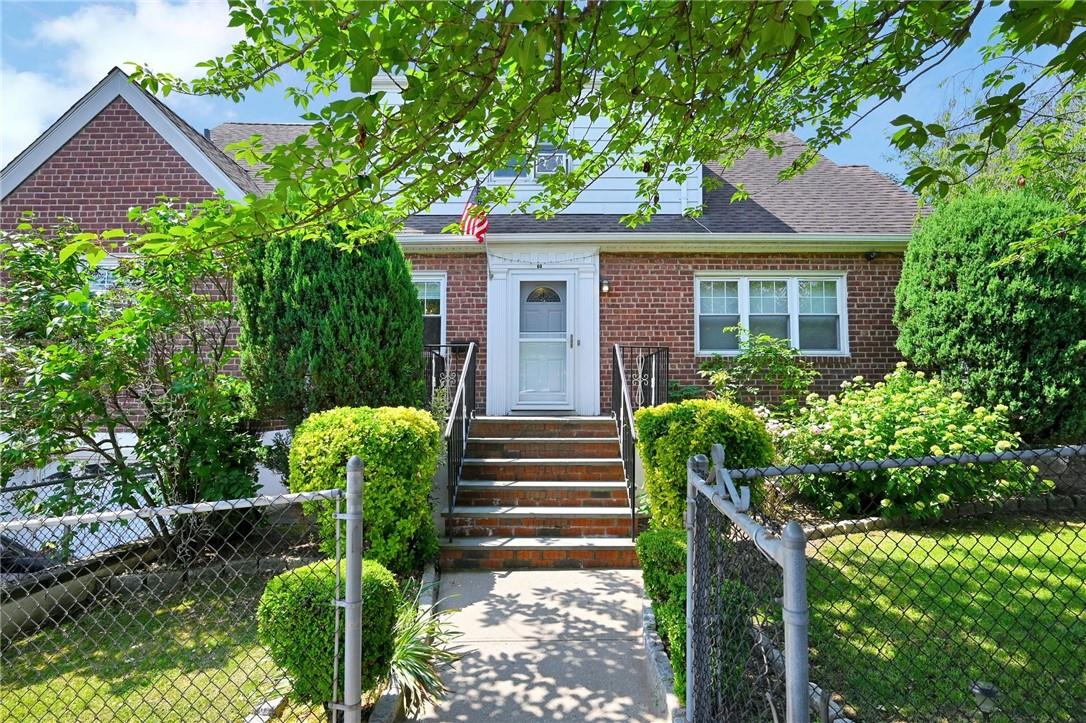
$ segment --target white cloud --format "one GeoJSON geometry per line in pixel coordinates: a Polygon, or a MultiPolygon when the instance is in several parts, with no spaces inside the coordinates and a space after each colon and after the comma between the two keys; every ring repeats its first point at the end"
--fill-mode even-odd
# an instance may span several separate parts
{"type": "MultiPolygon", "coordinates": [[[[225,0],[184,0],[175,4],[158,0],[143,0],[133,4],[93,4],[80,7],[73,12],[44,19],[33,26],[31,36],[38,46],[53,53],[56,60],[57,72],[14,66],[10,57],[0,67],[0,87],[4,96],[0,108],[0,162],[5,163],[16,155],[116,65],[129,72],[128,62],[146,63],[153,69],[188,78],[198,75],[195,63],[226,52],[242,35],[239,28],[227,28],[228,12],[225,0]]],[[[185,101],[171,96],[171,106],[185,105],[185,101]]]]}

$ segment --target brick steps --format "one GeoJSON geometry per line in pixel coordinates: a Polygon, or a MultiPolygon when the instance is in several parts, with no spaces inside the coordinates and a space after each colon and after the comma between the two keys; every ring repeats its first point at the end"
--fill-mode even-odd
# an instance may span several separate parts
{"type": "Polygon", "coordinates": [[[538,437],[614,438],[617,434],[614,420],[608,417],[484,417],[475,417],[471,424],[471,437],[515,437],[519,438],[538,437]]]}
{"type": "Polygon", "coordinates": [[[476,507],[458,506],[446,515],[446,533],[452,537],[573,537],[578,538],[622,536],[630,533],[629,509],[625,507],[579,507],[527,506],[519,507],[483,506],[476,507]]]}
{"type": "Polygon", "coordinates": [[[625,481],[609,481],[550,480],[546,481],[526,480],[517,481],[501,480],[464,480],[460,483],[457,501],[459,505],[500,506],[548,506],[615,507],[629,505],[625,481]]]}
{"type": "Polygon", "coordinates": [[[545,538],[481,537],[477,538],[458,538],[442,546],[440,560],[443,569],[480,570],[617,568],[634,569],[639,567],[633,542],[628,539],[594,538],[585,539],[563,538],[545,538]]]}
{"type": "Polygon", "coordinates": [[[467,456],[473,458],[576,458],[580,457],[595,458],[617,458],[620,454],[618,438],[538,437],[473,437],[468,441],[467,456]]]}
{"type": "Polygon", "coordinates": [[[465,458],[463,462],[462,475],[466,479],[523,481],[536,480],[576,481],[593,480],[604,481],[624,478],[621,458],[506,458],[465,458]]]}
{"type": "Polygon", "coordinates": [[[638,563],[630,535],[630,507],[614,421],[610,418],[544,417],[484,417],[473,419],[454,509],[444,515],[448,541],[442,545],[440,561],[444,569],[636,568],[638,563]]]}

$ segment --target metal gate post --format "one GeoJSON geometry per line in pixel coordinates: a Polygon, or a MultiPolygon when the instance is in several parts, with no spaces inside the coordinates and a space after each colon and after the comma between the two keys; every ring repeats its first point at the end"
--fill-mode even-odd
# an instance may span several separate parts
{"type": "Polygon", "coordinates": [[[344,695],[343,699],[344,723],[361,723],[361,661],[362,657],[361,642],[363,530],[363,463],[357,455],[351,457],[347,465],[346,510],[346,571],[344,643],[344,695]]]}
{"type": "Polygon", "coordinates": [[[787,723],[809,723],[810,718],[808,710],[809,692],[809,669],[808,632],[809,612],[807,596],[806,571],[807,562],[805,553],[806,537],[802,527],[795,521],[789,521],[782,532],[783,604],[786,716],[787,723]]]}
{"type": "Polygon", "coordinates": [[[687,469],[687,502],[683,520],[687,531],[686,577],[686,638],[685,642],[686,652],[686,696],[685,701],[688,721],[692,723],[697,721],[695,706],[694,652],[693,637],[695,629],[693,611],[695,600],[695,570],[696,508],[698,491],[694,484],[695,476],[702,480],[708,471],[708,459],[703,455],[696,455],[688,460],[687,469]]]}

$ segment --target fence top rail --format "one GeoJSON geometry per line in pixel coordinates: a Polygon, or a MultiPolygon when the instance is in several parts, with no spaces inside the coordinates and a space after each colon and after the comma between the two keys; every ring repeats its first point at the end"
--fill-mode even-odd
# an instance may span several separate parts
{"type": "Polygon", "coordinates": [[[286,506],[304,502],[338,499],[344,495],[340,489],[261,496],[247,498],[157,507],[130,508],[118,510],[98,511],[63,516],[22,518],[0,522],[0,533],[24,530],[31,530],[140,519],[162,518],[220,511],[228,511],[262,507],[286,506]]]}
{"type": "Polygon", "coordinates": [[[1025,449],[978,453],[967,453],[952,455],[931,455],[919,457],[894,458],[871,460],[852,460],[836,462],[734,469],[727,470],[732,479],[745,480],[769,477],[814,474],[830,474],[846,472],[942,466],[977,463],[981,464],[1005,461],[1026,461],[1044,459],[1065,459],[1086,455],[1086,444],[1037,449],[1025,449]]]}
{"type": "MultiPolygon", "coordinates": [[[[781,539],[771,533],[767,529],[737,507],[725,482],[717,477],[715,468],[709,468],[709,460],[702,455],[696,455],[687,461],[688,483],[693,489],[693,494],[701,494],[744,533],[766,557],[783,566],[783,545],[781,539]]],[[[691,512],[688,502],[687,514],[691,512]]]]}

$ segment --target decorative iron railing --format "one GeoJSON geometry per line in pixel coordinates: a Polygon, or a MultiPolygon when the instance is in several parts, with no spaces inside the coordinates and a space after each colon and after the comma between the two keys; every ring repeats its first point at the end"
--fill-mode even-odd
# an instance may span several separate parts
{"type": "Polygon", "coordinates": [[[449,511],[455,506],[462,467],[468,440],[470,425],[476,411],[477,347],[475,341],[464,344],[454,344],[427,347],[427,372],[430,383],[432,408],[439,405],[447,415],[443,432],[447,459],[449,511]],[[455,386],[450,386],[455,378],[455,386]]]}
{"type": "Polygon", "coordinates": [[[668,372],[668,349],[663,347],[631,346],[615,344],[613,348],[611,410],[615,418],[631,514],[631,537],[637,536],[636,455],[636,432],[633,416],[635,411],[642,407],[659,405],[667,402],[668,372]]]}

